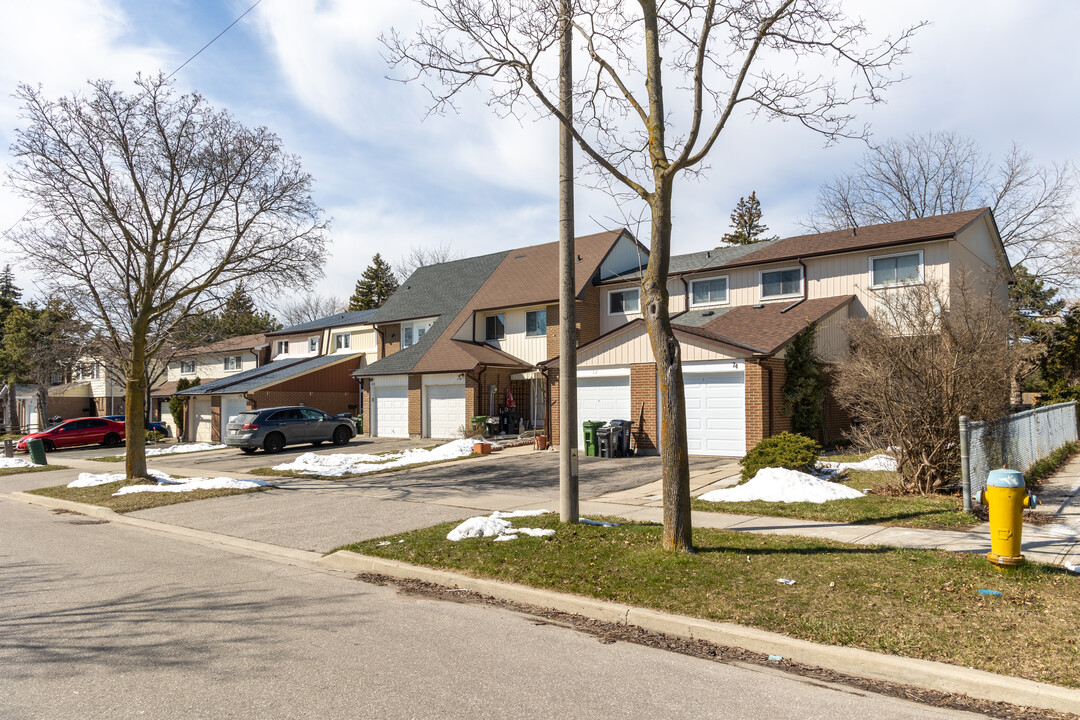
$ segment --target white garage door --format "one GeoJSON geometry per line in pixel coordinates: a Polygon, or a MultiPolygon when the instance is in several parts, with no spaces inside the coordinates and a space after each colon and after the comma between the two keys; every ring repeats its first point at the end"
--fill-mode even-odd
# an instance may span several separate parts
{"type": "Polygon", "coordinates": [[[630,376],[610,377],[583,377],[579,376],[577,380],[578,384],[578,448],[584,451],[584,439],[582,423],[586,421],[600,421],[605,422],[615,419],[632,420],[630,404],[630,376]]]}
{"type": "Polygon", "coordinates": [[[220,416],[221,428],[221,436],[223,439],[226,435],[226,427],[232,417],[246,410],[247,403],[243,396],[223,396],[221,403],[221,412],[220,416]]]}
{"type": "Polygon", "coordinates": [[[208,396],[195,396],[189,403],[190,416],[188,420],[190,427],[189,436],[196,442],[212,442],[211,401],[208,396]]]}
{"type": "Polygon", "coordinates": [[[461,383],[448,385],[428,385],[425,389],[427,400],[426,416],[428,424],[428,437],[437,438],[455,438],[460,437],[462,429],[466,422],[465,413],[465,384],[461,383]]]}
{"type": "Polygon", "coordinates": [[[408,386],[403,386],[372,387],[371,410],[373,418],[373,435],[380,437],[408,437],[408,386]]]}
{"type": "Polygon", "coordinates": [[[684,374],[688,449],[690,455],[740,457],[745,454],[745,404],[744,373],[739,371],[695,374],[688,372],[684,374]]]}

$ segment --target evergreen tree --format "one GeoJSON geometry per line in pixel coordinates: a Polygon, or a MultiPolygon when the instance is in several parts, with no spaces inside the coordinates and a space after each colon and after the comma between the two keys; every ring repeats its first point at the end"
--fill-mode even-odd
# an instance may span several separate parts
{"type": "Polygon", "coordinates": [[[730,217],[731,221],[732,231],[723,236],[722,242],[737,245],[744,245],[778,239],[778,236],[762,237],[768,231],[768,227],[760,222],[762,217],[761,207],[756,195],[756,191],[752,191],[749,198],[741,198],[730,217]]]}
{"type": "Polygon", "coordinates": [[[234,289],[218,315],[219,334],[221,339],[238,336],[269,332],[281,329],[281,325],[266,311],[260,311],[241,284],[234,289]]]}
{"type": "Polygon", "coordinates": [[[1030,342],[1043,342],[1052,332],[1057,318],[1065,306],[1065,301],[1057,297],[1058,289],[1046,286],[1044,280],[1029,273],[1023,265],[1019,265],[1014,268],[1015,284],[1010,287],[1010,302],[1011,314],[1018,327],[1021,337],[1030,342]]]}
{"type": "Polygon", "coordinates": [[[1042,362],[1042,373],[1047,385],[1048,392],[1039,402],[1043,404],[1073,400],[1080,400],[1080,304],[1075,304],[1061,316],[1061,322],[1055,326],[1047,345],[1047,350],[1042,362]]]}
{"type": "Polygon", "coordinates": [[[349,311],[375,309],[381,306],[398,289],[398,282],[390,265],[382,259],[380,254],[376,253],[372,261],[356,284],[355,290],[349,301],[349,311]]]}
{"type": "Polygon", "coordinates": [[[810,437],[823,426],[823,409],[825,393],[825,385],[821,375],[819,363],[814,351],[816,328],[815,324],[810,324],[807,328],[798,334],[787,348],[785,355],[785,365],[786,377],[782,390],[785,400],[782,411],[791,417],[792,431],[810,437]]]}
{"type": "MultiPolygon", "coordinates": [[[[185,400],[178,395],[173,395],[168,402],[170,413],[177,428],[177,439],[183,438],[185,422],[185,400]]],[[[177,381],[176,390],[178,393],[182,391],[201,384],[201,379],[197,376],[193,379],[181,378],[177,381]]]]}

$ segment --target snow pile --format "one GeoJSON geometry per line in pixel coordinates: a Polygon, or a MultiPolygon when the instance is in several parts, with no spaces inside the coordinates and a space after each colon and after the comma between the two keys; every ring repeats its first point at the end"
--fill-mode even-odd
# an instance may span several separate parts
{"type": "Polygon", "coordinates": [[[816,478],[811,475],[793,470],[778,468],[763,468],[747,483],[730,488],[717,489],[699,496],[700,500],[715,502],[745,502],[757,500],[769,502],[802,502],[823,503],[831,500],[863,497],[863,493],[847,486],[816,478]]]}
{"type": "Polygon", "coordinates": [[[527,528],[514,528],[508,518],[537,516],[551,512],[547,510],[531,510],[505,513],[497,511],[488,516],[475,517],[467,519],[447,534],[447,539],[451,541],[459,541],[466,538],[494,537],[496,541],[505,541],[517,539],[519,533],[537,537],[555,535],[555,530],[549,529],[527,528]]]}
{"type": "Polygon", "coordinates": [[[275,466],[271,469],[282,471],[290,471],[313,475],[337,476],[368,473],[393,468],[402,467],[435,461],[455,459],[469,456],[473,451],[473,439],[452,441],[431,450],[411,449],[402,452],[383,455],[349,454],[326,454],[304,453],[291,462],[275,466]]]}
{"type": "Polygon", "coordinates": [[[12,458],[0,457],[0,469],[24,468],[39,467],[35,463],[19,458],[12,458]]]}
{"type": "Polygon", "coordinates": [[[837,471],[849,470],[864,471],[897,471],[898,465],[896,458],[890,455],[884,454],[878,454],[860,462],[848,463],[840,462],[820,461],[816,464],[820,468],[829,469],[837,471]]]}
{"type": "MultiPolygon", "coordinates": [[[[84,472],[79,474],[77,479],[66,486],[70,488],[91,487],[111,483],[118,482],[126,479],[126,473],[99,473],[97,474],[84,472]]],[[[147,470],[149,475],[160,481],[166,481],[170,478],[167,474],[153,470],[147,470]]]]}
{"type": "Polygon", "coordinates": [[[229,447],[223,444],[197,443],[189,443],[185,444],[179,444],[166,447],[147,449],[145,453],[147,457],[178,454],[224,449],[229,447]]]}

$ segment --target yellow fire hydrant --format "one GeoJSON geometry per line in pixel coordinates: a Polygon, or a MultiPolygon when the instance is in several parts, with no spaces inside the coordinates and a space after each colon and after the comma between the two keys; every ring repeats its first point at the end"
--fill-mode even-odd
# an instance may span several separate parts
{"type": "Polygon", "coordinates": [[[989,472],[985,490],[979,492],[975,502],[989,507],[989,519],[991,534],[991,552],[987,554],[988,560],[1000,569],[1019,566],[1025,561],[1021,553],[1022,535],[1022,514],[1024,508],[1034,508],[1037,504],[1036,496],[1028,492],[1021,472],[1007,469],[999,469],[989,472]]]}

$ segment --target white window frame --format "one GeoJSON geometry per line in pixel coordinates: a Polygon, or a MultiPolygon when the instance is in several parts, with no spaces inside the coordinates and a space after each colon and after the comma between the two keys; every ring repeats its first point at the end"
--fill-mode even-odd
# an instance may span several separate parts
{"type": "Polygon", "coordinates": [[[726,305],[730,303],[730,280],[728,275],[721,275],[691,280],[689,292],[690,307],[700,307],[722,305],[726,305]],[[694,284],[701,282],[711,282],[718,280],[725,280],[724,300],[720,301],[715,300],[711,300],[701,303],[694,302],[694,284]]]}
{"type": "Polygon", "coordinates": [[[870,256],[868,262],[869,284],[870,288],[875,290],[914,286],[925,283],[924,255],[922,249],[918,249],[879,255],[870,256]],[[909,255],[918,254],[918,280],[905,281],[889,284],[874,284],[874,261],[909,255]]]}
{"type": "Polygon", "coordinates": [[[308,345],[308,351],[311,352],[318,353],[319,351],[320,338],[317,336],[309,338],[308,345]]]}
{"type": "Polygon", "coordinates": [[[289,340],[277,340],[275,346],[275,355],[285,355],[289,353],[289,340]]]}
{"type": "Polygon", "coordinates": [[[223,360],[223,368],[224,372],[236,372],[242,370],[242,355],[234,355],[230,356],[226,356],[223,360]],[[230,367],[230,360],[235,361],[235,367],[230,367]]]}
{"type": "Polygon", "coordinates": [[[180,360],[180,375],[195,375],[197,367],[196,361],[190,361],[180,360]],[[190,369],[185,369],[186,366],[190,366],[190,369]]]}
{"type": "Polygon", "coordinates": [[[507,333],[506,313],[493,313],[485,315],[485,342],[505,340],[507,333]],[[501,322],[503,330],[502,337],[489,337],[487,332],[488,326],[488,320],[491,318],[501,318],[501,322]]]}
{"type": "Polygon", "coordinates": [[[608,291],[606,298],[605,311],[608,316],[621,316],[636,315],[641,313],[641,292],[640,288],[631,287],[627,288],[617,289],[608,291]],[[636,310],[612,312],[611,307],[611,296],[615,294],[630,293],[630,292],[637,293],[638,303],[638,307],[636,310]]]}
{"type": "Polygon", "coordinates": [[[525,334],[526,338],[546,338],[547,334],[547,329],[546,308],[538,308],[538,309],[526,311],[525,326],[525,334]],[[528,330],[528,315],[531,313],[539,313],[543,312],[545,317],[544,328],[544,333],[536,333],[530,334],[528,330]]]}
{"type": "Polygon", "coordinates": [[[806,279],[802,266],[798,265],[788,266],[759,270],[758,287],[758,296],[760,301],[767,301],[802,297],[804,293],[806,279]],[[782,272],[790,270],[798,270],[800,279],[798,292],[766,296],[765,297],[763,289],[764,283],[763,279],[764,274],[782,272]]]}
{"type": "Polygon", "coordinates": [[[351,333],[335,333],[333,336],[334,351],[336,352],[340,350],[347,350],[351,349],[351,333]]]}

